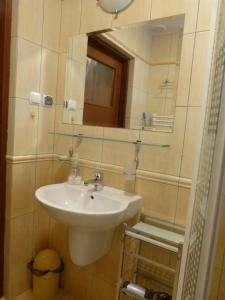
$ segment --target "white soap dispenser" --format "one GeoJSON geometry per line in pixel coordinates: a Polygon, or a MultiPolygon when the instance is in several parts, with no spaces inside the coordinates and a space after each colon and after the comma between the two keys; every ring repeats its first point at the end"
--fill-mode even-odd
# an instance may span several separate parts
{"type": "Polygon", "coordinates": [[[81,184],[81,177],[79,175],[79,164],[78,155],[77,153],[75,154],[71,157],[71,170],[70,174],[68,178],[68,183],[73,185],[77,185],[81,184]]]}

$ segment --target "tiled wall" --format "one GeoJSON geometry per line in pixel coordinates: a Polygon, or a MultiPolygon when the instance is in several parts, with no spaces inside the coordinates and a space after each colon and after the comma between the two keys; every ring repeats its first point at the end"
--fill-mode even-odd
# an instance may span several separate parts
{"type": "Polygon", "coordinates": [[[5,299],[12,299],[29,288],[31,281],[26,265],[39,250],[48,246],[49,238],[50,219],[34,199],[35,188],[52,182],[52,162],[50,158],[44,159],[53,153],[54,145],[54,138],[47,134],[49,130],[54,130],[55,108],[38,107],[29,103],[29,95],[31,90],[56,97],[57,93],[57,83],[61,11],[61,0],[13,0],[12,35],[9,110],[8,143],[8,156],[12,157],[8,160],[7,171],[6,247],[5,256],[5,299]],[[42,160],[35,159],[37,154],[42,155],[42,160]],[[13,158],[20,158],[20,161],[13,161],[13,158]]]}
{"type": "Polygon", "coordinates": [[[80,132],[102,136],[131,139],[132,140],[140,138],[145,142],[168,143],[172,146],[168,149],[142,148],[140,155],[140,165],[134,191],[143,196],[144,210],[151,215],[180,224],[184,224],[193,169],[194,157],[202,94],[210,28],[210,14],[213,0],[172,0],[166,6],[164,0],[137,0],[115,20],[96,6],[96,1],[84,0],[13,0],[13,18],[9,112],[9,119],[7,193],[6,248],[5,289],[6,299],[11,299],[30,287],[30,276],[25,265],[37,251],[50,245],[58,250],[66,262],[66,270],[63,277],[63,286],[81,300],[85,300],[89,298],[101,300],[106,299],[115,300],[115,293],[118,280],[118,265],[121,243],[119,236],[120,228],[116,231],[112,251],[97,263],[85,268],[79,268],[73,265],[68,258],[67,239],[67,229],[49,218],[37,204],[34,198],[34,191],[38,186],[65,180],[69,171],[69,166],[64,163],[51,160],[51,154],[66,154],[71,146],[77,149],[81,160],[81,174],[85,177],[91,177],[94,168],[99,167],[104,169],[105,184],[122,188],[128,188],[122,173],[124,165],[132,160],[134,149],[129,145],[113,144],[109,142],[85,141],[79,146],[76,140],[48,135],[48,131],[80,132]],[[165,17],[182,13],[186,13],[181,61],[174,133],[158,133],[95,127],[75,126],[62,124],[62,101],[64,97],[64,90],[67,43],[69,37],[75,34],[104,29],[136,22],[165,17]],[[52,95],[57,99],[52,109],[30,105],[28,100],[30,91],[35,91],[52,95]]]}

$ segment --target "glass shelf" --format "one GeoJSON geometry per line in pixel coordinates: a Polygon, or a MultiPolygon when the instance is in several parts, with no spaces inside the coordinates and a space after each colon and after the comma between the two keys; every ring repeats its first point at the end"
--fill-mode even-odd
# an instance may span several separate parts
{"type": "Polygon", "coordinates": [[[171,146],[167,144],[146,143],[145,143],[140,140],[133,141],[116,139],[104,137],[98,137],[81,134],[71,134],[56,132],[49,132],[49,134],[53,135],[69,137],[84,139],[93,140],[103,141],[119,143],[130,144],[140,144],[143,146],[151,147],[168,148],[171,146]]]}

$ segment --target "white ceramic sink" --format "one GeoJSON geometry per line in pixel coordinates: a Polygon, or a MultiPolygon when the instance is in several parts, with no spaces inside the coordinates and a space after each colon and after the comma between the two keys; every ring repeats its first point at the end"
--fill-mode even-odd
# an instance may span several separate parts
{"type": "Polygon", "coordinates": [[[47,210],[52,217],[69,227],[69,242],[71,258],[78,265],[86,265],[91,263],[106,254],[109,250],[111,245],[114,228],[118,225],[134,216],[139,210],[141,202],[141,197],[136,195],[128,194],[123,191],[109,187],[104,186],[103,190],[95,192],[92,185],[85,186],[79,185],[70,185],[66,183],[43,186],[37,190],[35,194],[38,200],[47,210]]]}

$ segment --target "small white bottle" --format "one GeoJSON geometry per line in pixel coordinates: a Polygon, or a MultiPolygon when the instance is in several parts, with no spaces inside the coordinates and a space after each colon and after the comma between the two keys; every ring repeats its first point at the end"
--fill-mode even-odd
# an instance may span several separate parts
{"type": "Polygon", "coordinates": [[[79,167],[78,154],[75,154],[71,159],[71,165],[72,163],[71,170],[70,174],[68,178],[68,183],[72,185],[77,185],[81,184],[81,177],[79,175],[79,167]]]}

